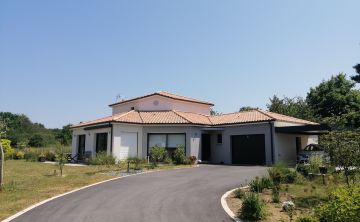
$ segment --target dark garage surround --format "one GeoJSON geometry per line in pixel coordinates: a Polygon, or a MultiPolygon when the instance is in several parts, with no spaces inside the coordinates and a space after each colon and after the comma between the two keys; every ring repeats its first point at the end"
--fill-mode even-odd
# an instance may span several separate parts
{"type": "Polygon", "coordinates": [[[265,134],[253,134],[251,135],[235,135],[231,136],[232,159],[232,164],[255,165],[266,165],[265,152],[265,134]]]}

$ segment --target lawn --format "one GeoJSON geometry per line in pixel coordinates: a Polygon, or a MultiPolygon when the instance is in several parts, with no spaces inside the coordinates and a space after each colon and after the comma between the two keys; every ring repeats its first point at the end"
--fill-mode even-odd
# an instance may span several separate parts
{"type": "Polygon", "coordinates": [[[59,171],[56,165],[37,162],[27,162],[23,160],[7,160],[5,163],[5,187],[0,193],[0,220],[1,220],[33,204],[56,195],[90,184],[111,178],[109,175],[97,173],[99,168],[92,166],[86,166],[82,167],[78,166],[73,167],[67,166],[64,167],[64,173],[63,177],[54,174],[54,171],[59,171]]]}
{"type": "MultiPolygon", "coordinates": [[[[38,162],[33,162],[22,160],[7,160],[5,163],[5,184],[4,188],[0,193],[0,220],[12,215],[31,205],[46,199],[74,189],[104,180],[114,178],[113,172],[126,171],[126,164],[108,166],[64,166],[64,174],[61,178],[57,165],[38,162]]],[[[154,169],[148,169],[153,171],[160,170],[165,170],[177,168],[183,168],[192,167],[189,165],[160,165],[154,169]]]]}

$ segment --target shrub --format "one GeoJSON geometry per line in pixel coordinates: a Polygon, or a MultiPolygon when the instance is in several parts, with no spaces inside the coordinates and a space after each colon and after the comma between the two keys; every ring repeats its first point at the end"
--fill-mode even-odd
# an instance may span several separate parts
{"type": "Polygon", "coordinates": [[[26,159],[26,161],[30,161],[34,162],[38,161],[39,153],[36,152],[31,150],[26,150],[24,155],[24,159],[26,159]]]}
{"type": "Polygon", "coordinates": [[[313,216],[309,215],[310,216],[301,216],[296,219],[296,222],[318,222],[318,219],[313,216]]]}
{"type": "Polygon", "coordinates": [[[141,170],[142,168],[141,163],[143,163],[143,160],[141,158],[135,157],[128,157],[127,160],[128,161],[133,164],[134,164],[134,165],[133,169],[136,170],[141,170]]]}
{"type": "Polygon", "coordinates": [[[47,150],[45,153],[45,159],[48,161],[55,161],[56,158],[55,153],[56,152],[49,150],[51,151],[47,150]]]}
{"type": "Polygon", "coordinates": [[[7,139],[1,139],[0,141],[2,145],[5,157],[5,159],[9,159],[13,158],[14,150],[11,146],[11,141],[7,139]]]}
{"type": "Polygon", "coordinates": [[[95,155],[95,156],[90,158],[89,163],[91,165],[108,165],[106,166],[114,165],[116,162],[115,158],[111,155],[107,155],[107,153],[105,152],[100,152],[95,155]]]}
{"type": "Polygon", "coordinates": [[[303,176],[307,177],[309,175],[310,167],[309,165],[302,164],[298,164],[296,167],[296,171],[303,175],[303,176]]]}
{"type": "Polygon", "coordinates": [[[164,161],[165,157],[166,159],[167,154],[166,149],[164,147],[160,147],[156,145],[157,146],[152,147],[150,150],[150,160],[153,162],[160,162],[164,161]]]}
{"type": "Polygon", "coordinates": [[[24,157],[25,153],[23,151],[17,150],[14,152],[13,158],[18,160],[19,159],[24,159],[24,157]]]}
{"type": "Polygon", "coordinates": [[[172,159],[168,156],[166,156],[164,160],[164,163],[168,164],[172,164],[173,163],[172,159]]]}
{"type": "Polygon", "coordinates": [[[185,150],[183,146],[178,146],[174,151],[173,156],[173,160],[175,164],[184,164],[188,163],[188,159],[187,159],[185,154],[185,150]]]}
{"type": "Polygon", "coordinates": [[[262,189],[268,188],[268,189],[272,187],[272,183],[270,179],[266,177],[262,177],[260,180],[257,176],[256,179],[250,182],[249,187],[250,185],[250,189],[252,192],[256,192],[260,193],[264,190],[262,189]]]}
{"type": "Polygon", "coordinates": [[[292,171],[290,170],[286,175],[285,173],[284,182],[287,183],[293,183],[295,182],[297,177],[297,173],[296,171],[292,171]]]}
{"type": "Polygon", "coordinates": [[[274,164],[268,171],[269,175],[272,180],[273,184],[277,186],[281,183],[294,183],[296,179],[297,175],[296,172],[293,171],[289,169],[286,165],[281,163],[276,163],[278,164],[274,164]]]}
{"type": "Polygon", "coordinates": [[[265,219],[266,215],[266,208],[265,204],[260,198],[258,194],[251,192],[250,193],[246,193],[243,199],[242,205],[239,211],[239,215],[241,219],[248,220],[255,220],[253,221],[265,219]]]}
{"type": "Polygon", "coordinates": [[[341,221],[352,222],[359,221],[360,215],[360,187],[356,187],[344,188],[342,187],[333,192],[330,197],[330,200],[326,202],[321,204],[315,209],[315,213],[318,218],[322,221],[343,222],[341,221]]]}
{"type": "Polygon", "coordinates": [[[323,156],[319,155],[314,155],[310,156],[309,160],[309,164],[310,172],[313,173],[319,173],[319,167],[324,165],[324,163],[323,156]]]}
{"type": "Polygon", "coordinates": [[[273,184],[270,178],[266,177],[262,177],[261,180],[262,186],[265,188],[269,189],[273,187],[273,184]]]}
{"type": "Polygon", "coordinates": [[[44,153],[41,153],[38,157],[38,161],[41,162],[45,162],[46,161],[46,157],[44,153]]]}
{"type": "Polygon", "coordinates": [[[242,199],[244,197],[245,193],[245,191],[243,189],[239,188],[238,188],[234,190],[234,197],[240,199],[242,199]]]}
{"type": "Polygon", "coordinates": [[[283,212],[285,212],[289,217],[290,221],[292,221],[293,217],[296,212],[295,211],[295,204],[291,201],[285,201],[284,203],[283,201],[282,208],[283,212]]]}
{"type": "Polygon", "coordinates": [[[280,193],[278,188],[277,187],[273,187],[272,190],[272,202],[275,203],[279,203],[280,201],[280,193]]]}

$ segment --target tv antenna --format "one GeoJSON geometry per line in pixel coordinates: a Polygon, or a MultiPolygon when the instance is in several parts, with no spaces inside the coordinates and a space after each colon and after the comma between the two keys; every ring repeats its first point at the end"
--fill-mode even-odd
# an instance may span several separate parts
{"type": "Polygon", "coordinates": [[[117,94],[116,97],[116,102],[123,101],[124,100],[124,96],[120,94],[117,94]]]}

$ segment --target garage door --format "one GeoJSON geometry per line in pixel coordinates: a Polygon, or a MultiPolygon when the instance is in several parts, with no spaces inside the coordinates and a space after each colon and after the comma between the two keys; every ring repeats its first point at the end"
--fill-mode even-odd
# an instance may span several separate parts
{"type": "Polygon", "coordinates": [[[232,164],[258,165],[265,165],[265,134],[253,134],[251,135],[237,135],[231,136],[232,156],[232,164]]]}
{"type": "Polygon", "coordinates": [[[126,159],[129,157],[136,157],[138,153],[138,147],[137,138],[138,136],[136,132],[121,132],[120,135],[120,142],[119,153],[118,155],[120,160],[126,159]]]}

